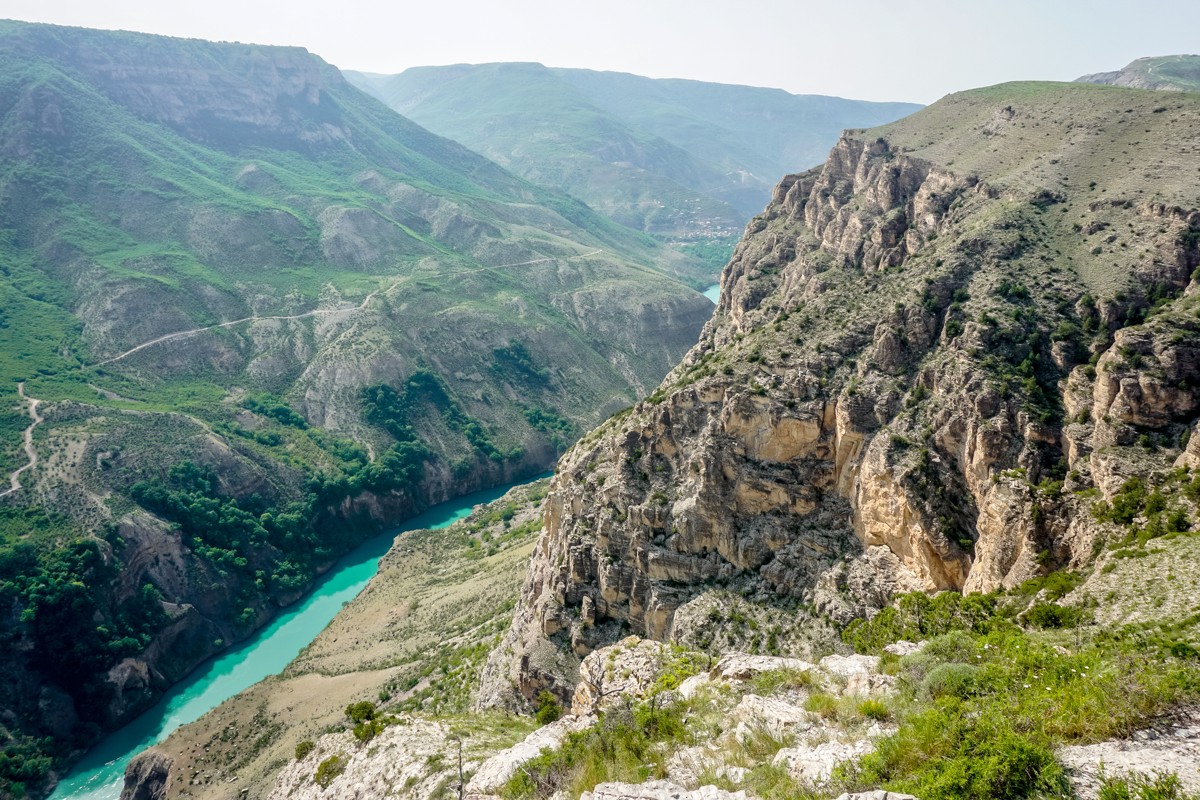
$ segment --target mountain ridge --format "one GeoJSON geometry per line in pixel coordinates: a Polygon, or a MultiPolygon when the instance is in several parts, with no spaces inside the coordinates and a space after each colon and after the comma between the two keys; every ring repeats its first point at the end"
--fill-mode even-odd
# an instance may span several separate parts
{"type": "Polygon", "coordinates": [[[1139,58],[1119,70],[1081,76],[1076,82],[1109,84],[1134,88],[1173,91],[1200,91],[1200,55],[1176,55],[1139,58]]]}
{"type": "Polygon", "coordinates": [[[806,159],[819,160],[842,128],[892,119],[918,107],[910,104],[867,103],[815,96],[795,96],[782,91],[690,81],[650,79],[624,73],[548,68],[539,63],[501,63],[413,68],[395,76],[362,76],[362,85],[396,109],[500,161],[529,178],[572,193],[626,225],[670,237],[703,237],[735,230],[762,206],[776,177],[806,159]]]}
{"type": "Polygon", "coordinates": [[[766,212],[753,220],[723,276],[718,312],[689,356],[649,398],[585,437],[562,461],[547,501],[546,524],[514,622],[486,668],[479,705],[519,707],[546,689],[569,696],[580,656],[629,632],[692,647],[712,633],[704,615],[718,589],[748,595],[765,610],[792,602],[803,609],[774,645],[804,657],[830,619],[841,626],[885,606],[891,593],[911,590],[985,592],[1011,588],[1055,568],[1082,569],[1106,529],[1088,509],[1094,496],[1113,503],[1128,478],[1150,469],[1137,436],[1160,444],[1152,463],[1168,467],[1180,457],[1196,412],[1194,326],[1188,321],[1200,210],[1187,159],[1200,143],[1200,104],[1189,94],[1160,111],[1161,96],[1138,90],[1051,83],[1012,83],[953,95],[906,119],[880,128],[846,133],[822,168],[784,178],[766,212]],[[1163,311],[1140,328],[1153,302],[1163,311]],[[1142,148],[1131,155],[1126,138],[1137,138],[1142,148]],[[1128,385],[1147,387],[1135,400],[1128,385]]]}

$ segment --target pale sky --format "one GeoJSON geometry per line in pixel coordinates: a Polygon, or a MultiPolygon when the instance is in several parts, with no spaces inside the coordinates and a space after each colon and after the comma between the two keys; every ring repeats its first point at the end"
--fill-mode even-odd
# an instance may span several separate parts
{"type": "Polygon", "coordinates": [[[90,27],[122,29],[206,39],[303,46],[341,68],[388,73],[419,65],[516,61],[782,88],[795,93],[828,94],[861,99],[930,102],[953,91],[1019,79],[1069,80],[1085,73],[1117,69],[1139,56],[1200,52],[1200,1],[1191,0],[867,0],[817,3],[805,0],[430,0],[426,2],[341,0],[0,0],[0,17],[90,27]]]}

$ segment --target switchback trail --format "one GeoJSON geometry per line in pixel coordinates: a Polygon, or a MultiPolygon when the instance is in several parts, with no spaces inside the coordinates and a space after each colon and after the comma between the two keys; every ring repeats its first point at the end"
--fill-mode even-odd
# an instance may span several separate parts
{"type": "Polygon", "coordinates": [[[36,466],[38,462],[38,456],[33,444],[33,433],[38,424],[44,421],[38,411],[39,400],[25,395],[24,389],[25,383],[21,381],[18,385],[18,394],[20,398],[28,403],[27,411],[32,421],[23,433],[24,449],[28,460],[26,464],[10,474],[10,488],[0,493],[0,499],[21,490],[20,475],[36,466]]]}
{"type": "MultiPolygon", "coordinates": [[[[95,363],[91,367],[101,367],[121,360],[142,350],[164,342],[187,337],[216,329],[232,327],[247,322],[278,320],[295,320],[318,316],[353,313],[365,309],[372,299],[381,294],[386,295],[401,282],[397,281],[385,289],[377,289],[366,296],[358,306],[333,309],[318,309],[293,315],[275,315],[253,316],[194,329],[164,335],[138,345],[111,358],[95,363]]],[[[603,252],[601,248],[590,252],[579,254],[561,259],[549,257],[522,262],[484,267],[457,273],[466,274],[504,268],[537,264],[560,260],[570,260],[593,256],[603,252]]]]}

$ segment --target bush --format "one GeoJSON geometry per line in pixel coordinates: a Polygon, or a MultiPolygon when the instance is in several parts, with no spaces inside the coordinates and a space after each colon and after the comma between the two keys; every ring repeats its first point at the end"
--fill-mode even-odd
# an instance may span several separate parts
{"type": "Polygon", "coordinates": [[[314,775],[314,782],[323,788],[327,788],[333,780],[344,772],[348,759],[343,754],[336,754],[320,762],[314,775]]]}
{"type": "Polygon", "coordinates": [[[1053,603],[1037,603],[1024,613],[1024,619],[1027,623],[1039,628],[1048,629],[1072,628],[1077,626],[1084,620],[1084,613],[1081,608],[1070,606],[1066,607],[1053,603]]]}
{"type": "Polygon", "coordinates": [[[873,698],[869,698],[859,703],[858,708],[858,712],[866,718],[878,721],[885,721],[891,718],[891,711],[885,702],[879,699],[873,698]]]}
{"type": "Polygon", "coordinates": [[[1194,797],[1186,793],[1181,782],[1176,774],[1159,772],[1151,775],[1137,773],[1116,777],[1103,777],[1097,800],[1190,800],[1194,797]]]}
{"type": "Polygon", "coordinates": [[[836,698],[829,694],[822,692],[814,692],[807,697],[804,704],[805,710],[816,714],[824,719],[832,719],[836,717],[838,709],[838,702],[836,698]]]}
{"type": "Polygon", "coordinates": [[[942,663],[932,669],[925,678],[922,684],[922,693],[932,699],[947,697],[965,699],[974,693],[978,677],[979,669],[973,665],[962,663],[942,663]]]}
{"type": "Polygon", "coordinates": [[[295,759],[299,761],[304,759],[308,755],[315,749],[315,744],[310,740],[305,740],[298,743],[295,748],[295,759]]]}
{"type": "Polygon", "coordinates": [[[555,696],[547,690],[543,690],[539,695],[537,699],[537,707],[535,713],[535,719],[541,725],[546,725],[559,719],[561,715],[562,709],[555,696]]]}

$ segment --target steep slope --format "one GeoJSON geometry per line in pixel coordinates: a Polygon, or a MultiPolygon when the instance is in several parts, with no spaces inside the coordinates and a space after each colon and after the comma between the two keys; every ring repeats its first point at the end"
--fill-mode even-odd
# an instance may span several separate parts
{"type": "MultiPolygon", "coordinates": [[[[137,757],[128,770],[128,793],[147,792],[149,780],[164,781],[166,798],[225,798],[232,778],[246,800],[266,797],[282,764],[290,760],[301,742],[313,740],[344,722],[344,708],[364,700],[386,705],[389,711],[454,716],[468,710],[481,664],[511,615],[540,523],[540,507],[548,481],[543,480],[510,490],[502,499],[477,507],[469,517],[443,530],[413,531],[399,536],[367,586],[285,670],[222,703],[195,723],[180,728],[163,743],[137,757]]],[[[524,732],[525,721],[511,720],[494,727],[524,732]]],[[[500,720],[480,720],[474,727],[487,729],[500,720]]]]}
{"type": "Polygon", "coordinates": [[[568,696],[580,656],[629,632],[703,647],[719,636],[748,649],[804,654],[820,643],[823,630],[874,612],[899,590],[991,592],[1059,568],[1084,566],[1108,542],[1188,530],[1192,512],[1172,465],[1194,465],[1200,352],[1195,271],[1200,264],[1200,221],[1196,154],[1200,152],[1200,98],[1080,84],[1018,83],[956,94],[896,124],[845,134],[822,167],[783,179],[765,213],[753,220],[723,276],[720,307],[695,348],[652,396],[590,433],[562,459],[547,502],[546,522],[512,626],[486,668],[480,705],[522,705],[546,688],[568,696]],[[735,626],[725,620],[729,596],[742,597],[735,626]]]}
{"type": "MultiPolygon", "coordinates": [[[[584,92],[594,103],[643,130],[647,130],[726,171],[752,179],[769,189],[781,175],[820,164],[844,128],[875,126],[899,119],[922,108],[917,104],[901,102],[870,102],[818,95],[795,95],[783,90],[677,79],[654,79],[623,73],[565,69],[555,71],[567,82],[584,92]]],[[[747,196],[741,206],[757,213],[770,194],[762,192],[747,196]]]]}
{"type": "Polygon", "coordinates": [[[463,143],[536,182],[566,191],[627,226],[664,235],[703,238],[725,233],[761,209],[777,176],[818,162],[843,128],[884,123],[916,110],[919,106],[901,103],[870,103],[815,96],[797,96],[778,90],[674,80],[655,80],[627,74],[547,68],[539,64],[499,64],[415,68],[394,76],[350,74],[351,78],[393,107],[435,131],[463,143]]]}
{"type": "Polygon", "coordinates": [[[1121,70],[1087,75],[1077,78],[1078,82],[1105,84],[1146,89],[1176,91],[1200,91],[1200,55],[1175,55],[1173,56],[1147,57],[1135,60],[1121,70]]]}
{"type": "MultiPolygon", "coordinates": [[[[395,76],[346,75],[375,94],[395,110],[542,185],[559,188],[585,201],[593,208],[629,228],[674,236],[703,231],[728,235],[736,232],[753,211],[736,207],[742,181],[665,140],[630,125],[606,109],[602,109],[555,72],[539,64],[505,63],[413,68],[395,76]]],[[[749,187],[764,193],[767,187],[757,181],[749,187]]]]}
{"type": "Polygon", "coordinates": [[[146,706],[201,660],[263,624],[347,548],[384,524],[454,495],[544,470],[577,433],[654,385],[693,341],[712,308],[691,286],[705,283],[708,269],[601,217],[576,200],[538,187],[397,115],[348,84],[337,70],[302,49],[247,46],[4,22],[0,32],[0,315],[6,339],[0,357],[3,468],[13,472],[27,462],[25,431],[38,458],[0,505],[0,632],[10,644],[0,658],[8,680],[0,691],[0,731],[11,756],[0,764],[0,794],[18,782],[34,795],[43,791],[50,767],[146,706]]]}

